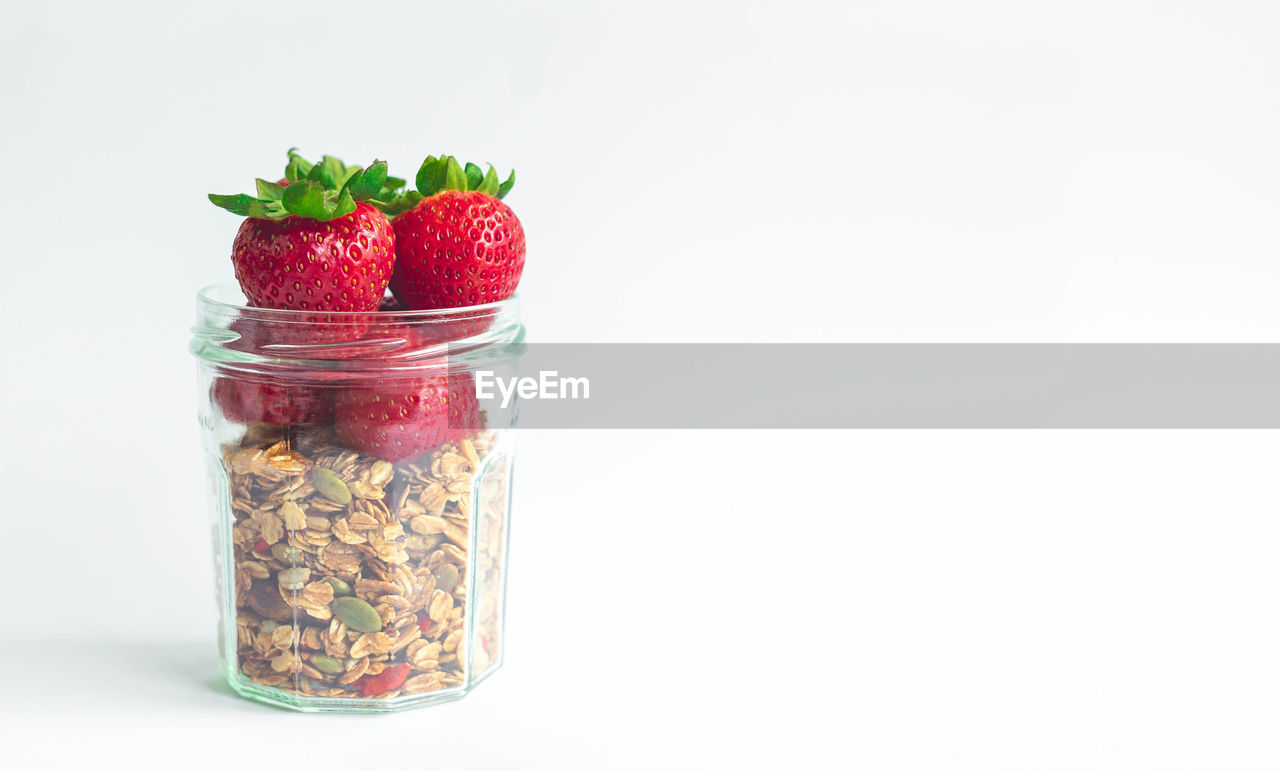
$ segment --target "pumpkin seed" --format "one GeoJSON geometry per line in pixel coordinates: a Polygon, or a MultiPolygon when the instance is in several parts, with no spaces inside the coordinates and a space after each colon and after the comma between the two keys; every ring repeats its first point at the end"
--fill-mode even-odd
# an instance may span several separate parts
{"type": "Polygon", "coordinates": [[[333,587],[335,597],[352,596],[354,592],[350,584],[339,578],[331,576],[323,579],[333,587]]]}
{"type": "Polygon", "coordinates": [[[349,504],[353,498],[349,488],[335,472],[327,468],[317,467],[312,470],[312,481],[318,491],[326,498],[335,503],[342,504],[349,504]]]}
{"type": "Polygon", "coordinates": [[[374,608],[368,603],[356,597],[347,596],[336,598],[332,604],[332,609],[335,616],[349,628],[362,632],[376,632],[382,630],[382,620],[374,608]]]}
{"type": "Polygon", "coordinates": [[[277,543],[271,547],[270,551],[273,557],[279,561],[287,565],[291,565],[295,563],[301,555],[300,550],[294,547],[284,543],[277,543]]]}
{"type": "Polygon", "coordinates": [[[436,588],[450,595],[457,586],[459,579],[459,573],[457,567],[451,564],[446,564],[435,574],[436,584],[436,588]]]}
{"type": "Polygon", "coordinates": [[[344,666],[342,660],[323,654],[313,654],[310,659],[310,663],[318,670],[324,673],[333,675],[340,674],[344,671],[344,666]]]}

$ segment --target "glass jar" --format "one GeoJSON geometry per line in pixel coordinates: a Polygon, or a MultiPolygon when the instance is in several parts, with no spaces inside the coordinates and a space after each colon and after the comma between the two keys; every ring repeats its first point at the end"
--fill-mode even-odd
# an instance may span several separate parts
{"type": "Polygon", "coordinates": [[[513,414],[486,414],[477,407],[472,372],[513,366],[523,335],[517,299],[461,309],[342,314],[247,308],[237,287],[225,284],[199,293],[192,351],[199,360],[200,413],[213,528],[221,660],[230,687],[247,698],[305,711],[390,711],[460,698],[502,664],[506,540],[511,484],[513,414]]]}

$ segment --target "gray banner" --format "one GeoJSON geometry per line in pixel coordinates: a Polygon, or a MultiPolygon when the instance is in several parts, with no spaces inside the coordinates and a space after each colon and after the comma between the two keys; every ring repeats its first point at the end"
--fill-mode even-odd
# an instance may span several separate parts
{"type": "Polygon", "coordinates": [[[519,427],[539,428],[1280,428],[1280,345],[1236,344],[1109,345],[1077,344],[800,344],[529,344],[510,350],[507,360],[472,360],[482,407],[489,412],[491,426],[517,416],[519,427]]]}

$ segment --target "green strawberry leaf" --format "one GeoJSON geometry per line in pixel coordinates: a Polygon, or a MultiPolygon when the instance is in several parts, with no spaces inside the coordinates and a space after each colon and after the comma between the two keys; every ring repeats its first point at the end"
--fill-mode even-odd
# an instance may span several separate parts
{"type": "Polygon", "coordinates": [[[329,219],[333,219],[344,216],[355,211],[357,205],[349,192],[345,188],[336,195],[336,200],[330,197],[334,195],[331,190],[326,192],[326,207],[329,211],[329,219]]]}
{"type": "Polygon", "coordinates": [[[345,168],[341,162],[331,156],[325,155],[321,162],[312,167],[306,178],[307,180],[321,184],[326,189],[335,189],[341,186],[340,180],[344,176],[345,168]]]}
{"type": "Polygon", "coordinates": [[[468,190],[476,190],[480,185],[483,178],[483,172],[478,165],[467,161],[464,168],[468,190]]]}
{"type": "Polygon", "coordinates": [[[285,178],[291,183],[306,178],[312,168],[312,164],[297,153],[297,148],[291,148],[288,152],[288,161],[285,173],[285,178]]]}
{"type": "MultiPolygon", "coordinates": [[[[482,179],[475,184],[471,185],[471,189],[491,196],[496,195],[499,190],[500,186],[498,175],[492,164],[489,164],[488,170],[484,175],[482,179]]],[[[468,169],[473,165],[468,164],[468,169]]]]}
{"type": "Polygon", "coordinates": [[[244,194],[232,195],[227,195],[209,194],[208,198],[215,205],[240,216],[249,216],[250,206],[257,201],[252,197],[244,194]]]}
{"type": "Polygon", "coordinates": [[[507,180],[499,186],[496,196],[500,199],[504,198],[511,190],[515,183],[515,172],[513,168],[507,180]]]}
{"type": "Polygon", "coordinates": [[[418,192],[425,197],[432,196],[444,188],[445,178],[445,164],[442,159],[438,159],[433,156],[428,156],[423,162],[416,176],[415,183],[418,192]]]}
{"type": "Polygon", "coordinates": [[[266,201],[278,201],[282,200],[284,188],[282,185],[262,179],[256,179],[256,185],[259,199],[266,201]]]}
{"type": "Polygon", "coordinates": [[[460,164],[454,156],[426,156],[415,177],[413,186],[417,190],[404,190],[405,180],[388,176],[378,194],[366,199],[361,199],[357,193],[365,193],[373,187],[362,182],[359,186],[353,181],[349,188],[356,200],[366,200],[390,217],[396,216],[413,208],[424,199],[448,190],[480,192],[502,198],[515,184],[515,174],[513,170],[505,182],[500,182],[496,169],[490,163],[487,172],[482,172],[481,167],[473,163],[460,164]]]}
{"type": "Polygon", "coordinates": [[[444,190],[465,191],[468,189],[468,180],[466,174],[454,156],[445,156],[444,159],[445,165],[445,183],[444,190]]]}
{"type": "MultiPolygon", "coordinates": [[[[325,221],[331,218],[329,210],[325,203],[325,190],[323,185],[319,182],[307,179],[295,182],[284,188],[283,199],[283,206],[290,214],[325,221]]],[[[320,168],[318,164],[313,170],[320,168]]]]}
{"type": "Polygon", "coordinates": [[[387,177],[387,164],[383,161],[376,161],[367,169],[361,170],[357,168],[356,173],[351,176],[344,188],[354,200],[359,201],[372,200],[381,197],[387,177]]]}
{"type": "MultiPolygon", "coordinates": [[[[405,180],[392,177],[388,177],[382,189],[377,197],[378,201],[390,201],[408,193],[405,180]]],[[[413,191],[416,196],[416,191],[413,191]]]]}
{"type": "Polygon", "coordinates": [[[278,201],[264,201],[258,200],[251,205],[249,216],[253,218],[275,220],[284,219],[289,213],[284,209],[282,202],[278,201]]]}
{"type": "Polygon", "coordinates": [[[416,191],[409,191],[404,194],[386,199],[370,202],[389,217],[393,217],[411,209],[424,199],[422,194],[416,191]]]}
{"type": "Polygon", "coordinates": [[[343,166],[341,173],[336,179],[336,187],[340,189],[346,185],[355,175],[363,171],[362,167],[357,166],[347,167],[343,166]]]}
{"type": "Polygon", "coordinates": [[[388,201],[402,194],[406,185],[406,180],[401,178],[388,176],[384,183],[383,189],[377,197],[379,200],[388,201]]]}
{"type": "Polygon", "coordinates": [[[337,157],[325,155],[319,164],[311,164],[292,147],[288,152],[288,161],[285,172],[286,185],[263,179],[255,180],[257,196],[209,194],[209,200],[216,205],[240,216],[263,219],[280,220],[290,215],[326,221],[347,215],[356,210],[356,201],[394,199],[405,180],[387,177],[387,163],[377,160],[367,168],[348,166],[337,157]]]}
{"type": "Polygon", "coordinates": [[[240,216],[262,219],[281,219],[288,215],[279,201],[260,200],[244,194],[234,195],[224,195],[210,194],[208,199],[216,205],[240,216]]]}

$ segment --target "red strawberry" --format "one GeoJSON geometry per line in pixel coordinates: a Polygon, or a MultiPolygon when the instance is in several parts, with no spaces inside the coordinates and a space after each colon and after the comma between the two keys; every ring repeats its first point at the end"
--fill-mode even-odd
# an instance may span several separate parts
{"type": "MultiPolygon", "coordinates": [[[[286,173],[287,186],[258,179],[258,197],[210,195],[212,203],[249,218],[242,224],[233,243],[232,258],[237,278],[250,304],[265,308],[309,310],[331,313],[376,311],[389,282],[395,258],[393,234],[385,215],[365,202],[383,194],[387,184],[386,163],[376,162],[367,169],[349,168],[330,155],[314,166],[292,151],[286,173]]],[[[309,331],[314,339],[324,340],[357,338],[364,328],[341,316],[319,315],[310,320],[330,323],[333,328],[309,331]]]]}
{"type": "MultiPolygon", "coordinates": [[[[481,334],[491,327],[494,315],[489,311],[463,311],[451,312],[446,316],[420,320],[406,319],[404,324],[396,323],[400,320],[376,322],[365,337],[386,337],[392,331],[399,333],[412,345],[419,347],[455,341],[481,334]]],[[[385,313],[401,313],[409,310],[395,296],[387,296],[383,300],[379,310],[385,313]]]]}
{"type": "Polygon", "coordinates": [[[453,156],[427,157],[416,178],[418,193],[409,193],[383,208],[396,214],[392,222],[397,252],[390,287],[392,292],[409,310],[462,307],[499,301],[512,296],[523,272],[526,248],[523,227],[513,211],[499,200],[514,186],[514,171],[505,183],[500,183],[492,165],[486,174],[469,162],[464,170],[453,156]]]}
{"type": "Polygon", "coordinates": [[[311,386],[254,381],[231,376],[221,376],[216,379],[213,389],[213,398],[228,419],[237,422],[258,421],[280,426],[296,423],[316,423],[324,421],[330,413],[328,398],[322,389],[311,386]]]}
{"type": "Polygon", "coordinates": [[[327,221],[291,216],[278,220],[250,218],[241,225],[234,242],[232,255],[236,276],[252,305],[267,308],[351,312],[376,311],[390,278],[395,257],[392,231],[384,215],[367,203],[356,203],[350,213],[327,221]]]}
{"type": "Polygon", "coordinates": [[[471,373],[455,373],[380,380],[346,388],[334,395],[334,422],[339,440],[347,446],[395,462],[413,458],[448,441],[456,441],[479,426],[480,412],[471,373]]]}
{"type": "MultiPolygon", "coordinates": [[[[326,420],[330,414],[328,396],[323,389],[314,386],[248,379],[235,375],[221,375],[214,381],[213,398],[228,419],[237,422],[258,421],[280,426],[296,423],[317,423],[326,420]]],[[[241,317],[232,321],[228,328],[241,336],[227,344],[229,348],[249,353],[263,354],[265,345],[272,341],[268,339],[268,324],[254,319],[241,317]]]]}

